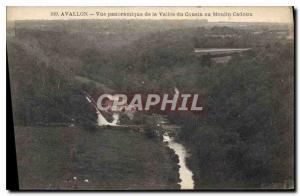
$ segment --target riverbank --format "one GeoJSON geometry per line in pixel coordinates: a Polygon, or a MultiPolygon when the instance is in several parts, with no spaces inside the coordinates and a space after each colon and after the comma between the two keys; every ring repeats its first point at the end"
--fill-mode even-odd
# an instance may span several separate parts
{"type": "Polygon", "coordinates": [[[177,163],[172,160],[173,152],[160,141],[157,139],[149,139],[144,134],[129,130],[104,128],[94,132],[89,132],[76,127],[15,127],[15,132],[20,189],[69,189],[92,190],[136,190],[141,189],[146,190],[179,189],[178,183],[179,179],[177,163]]]}

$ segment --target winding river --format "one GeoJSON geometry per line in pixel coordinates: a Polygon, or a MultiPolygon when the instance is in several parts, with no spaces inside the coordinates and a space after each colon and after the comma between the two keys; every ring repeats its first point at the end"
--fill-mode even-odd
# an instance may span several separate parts
{"type": "Polygon", "coordinates": [[[181,182],[179,183],[181,187],[181,189],[193,189],[194,187],[193,174],[186,164],[186,158],[188,155],[188,154],[185,148],[182,144],[176,143],[173,138],[168,135],[168,133],[165,133],[163,136],[163,141],[166,142],[167,142],[169,148],[173,149],[178,156],[179,158],[179,167],[180,165],[179,171],[179,175],[181,182]]]}
{"type": "MultiPolygon", "coordinates": [[[[180,180],[181,180],[179,184],[182,190],[183,189],[194,189],[194,185],[193,174],[186,164],[186,159],[188,156],[188,154],[185,148],[182,144],[175,142],[174,138],[170,136],[169,135],[167,131],[165,130],[163,134],[163,141],[167,143],[168,147],[174,150],[175,154],[177,155],[179,159],[179,164],[178,162],[179,168],[179,176],[180,180]]],[[[95,103],[90,97],[91,96],[87,95],[86,98],[88,102],[93,103],[94,106],[96,110],[98,117],[98,121],[97,119],[98,126],[110,125],[111,126],[120,126],[116,124],[119,118],[119,114],[114,114],[113,116],[114,120],[111,123],[106,120],[97,107],[95,103]]],[[[170,128],[170,124],[168,122],[164,117],[160,117],[160,122],[158,122],[157,126],[163,128],[164,131],[164,126],[169,125],[169,129],[170,128]]],[[[173,129],[171,124],[171,130],[173,129]]]]}

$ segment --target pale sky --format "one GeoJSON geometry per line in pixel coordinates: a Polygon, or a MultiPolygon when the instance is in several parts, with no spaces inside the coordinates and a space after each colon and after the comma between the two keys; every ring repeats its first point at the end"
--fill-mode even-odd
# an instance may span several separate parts
{"type": "Polygon", "coordinates": [[[58,20],[81,19],[151,19],[155,20],[168,19],[206,19],[210,22],[222,21],[227,22],[270,22],[293,23],[293,12],[292,7],[7,7],[7,21],[22,20],[58,20]],[[143,16],[134,17],[132,16],[118,16],[108,17],[108,13],[136,13],[143,14],[143,16]],[[66,12],[87,12],[88,16],[63,16],[61,15],[66,12]],[[160,16],[159,12],[167,12],[177,14],[178,12],[183,13],[183,16],[160,16]],[[251,13],[253,16],[237,16],[240,12],[247,13],[251,13]],[[145,16],[145,12],[159,14],[156,16],[145,16]],[[97,16],[97,12],[105,13],[107,16],[97,16]],[[192,16],[189,14],[194,14],[196,13],[202,13],[202,16],[192,16]],[[57,12],[59,16],[53,16],[52,12],[57,12]],[[220,16],[215,16],[212,14],[217,12],[220,16]],[[205,13],[210,13],[210,16],[204,16],[205,13]],[[189,16],[186,16],[187,12],[189,16]]]}

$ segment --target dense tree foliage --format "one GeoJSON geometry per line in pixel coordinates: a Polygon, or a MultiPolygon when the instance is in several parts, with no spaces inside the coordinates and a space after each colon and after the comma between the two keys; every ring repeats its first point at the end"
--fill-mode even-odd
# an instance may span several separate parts
{"type": "Polygon", "coordinates": [[[205,116],[196,118],[176,116],[172,121],[176,122],[179,117],[183,119],[179,122],[185,126],[180,136],[191,148],[195,155],[195,165],[191,166],[196,170],[196,180],[198,188],[205,187],[219,188],[226,187],[259,187],[264,183],[279,183],[293,179],[293,121],[293,56],[293,47],[289,45],[281,45],[272,51],[263,49],[243,58],[235,57],[227,64],[216,70],[210,70],[198,80],[201,91],[205,92],[204,99],[205,116]]]}

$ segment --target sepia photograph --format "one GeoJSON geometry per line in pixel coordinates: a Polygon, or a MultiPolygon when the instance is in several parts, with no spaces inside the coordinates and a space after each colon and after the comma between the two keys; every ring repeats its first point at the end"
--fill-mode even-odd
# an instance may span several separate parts
{"type": "Polygon", "coordinates": [[[13,135],[12,140],[6,141],[15,147],[16,169],[19,190],[42,191],[72,190],[109,191],[154,191],[259,190],[274,190],[295,191],[295,60],[294,7],[82,7],[25,7],[8,6],[6,20],[7,80],[11,106],[12,123],[7,132],[13,135]]]}

